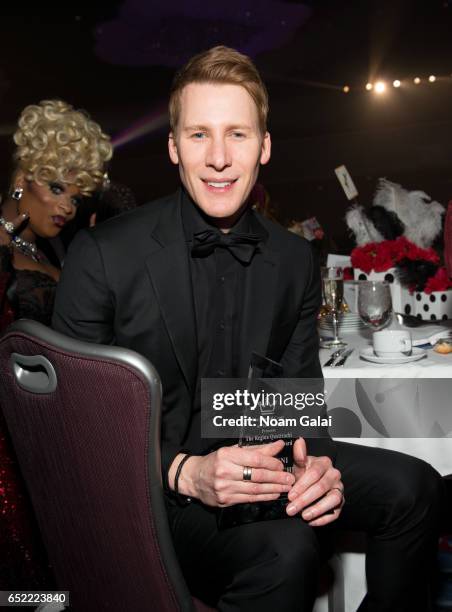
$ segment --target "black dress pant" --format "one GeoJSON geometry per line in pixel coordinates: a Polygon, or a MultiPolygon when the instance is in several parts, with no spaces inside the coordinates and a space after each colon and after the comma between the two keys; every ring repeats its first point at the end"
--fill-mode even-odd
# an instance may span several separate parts
{"type": "Polygon", "coordinates": [[[366,568],[368,591],[359,608],[360,612],[428,612],[430,608],[430,585],[437,547],[437,532],[442,492],[442,484],[439,474],[425,462],[410,456],[391,451],[338,442],[335,465],[342,471],[346,502],[339,519],[330,526],[313,529],[299,517],[249,524],[221,531],[217,529],[216,510],[195,502],[185,507],[168,507],[176,551],[189,587],[194,595],[226,612],[310,612],[315,601],[319,566],[322,561],[322,540],[330,539],[336,529],[366,532],[368,537],[366,568]]]}

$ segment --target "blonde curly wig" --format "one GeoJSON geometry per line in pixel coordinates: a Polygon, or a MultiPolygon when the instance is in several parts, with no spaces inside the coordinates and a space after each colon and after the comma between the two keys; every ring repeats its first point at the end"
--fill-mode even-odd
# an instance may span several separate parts
{"type": "Polygon", "coordinates": [[[45,100],[36,105],[29,105],[22,112],[18,121],[18,128],[14,135],[14,141],[17,147],[14,157],[17,164],[17,169],[23,172],[26,179],[42,184],[51,181],[57,181],[76,185],[83,195],[89,195],[102,185],[106,163],[112,156],[112,148],[110,139],[101,129],[85,112],[76,110],[70,105],[60,100],[45,100]]]}

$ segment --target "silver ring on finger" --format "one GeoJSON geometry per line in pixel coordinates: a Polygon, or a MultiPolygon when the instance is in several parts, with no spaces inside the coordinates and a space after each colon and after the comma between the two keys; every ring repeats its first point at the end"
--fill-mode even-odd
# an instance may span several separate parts
{"type": "Polygon", "coordinates": [[[252,479],[252,468],[248,466],[244,466],[243,469],[243,475],[242,477],[244,481],[251,481],[252,479]]]}
{"type": "Polygon", "coordinates": [[[15,227],[13,223],[9,221],[8,221],[4,223],[3,226],[5,230],[8,234],[13,235],[15,231],[15,227]]]}

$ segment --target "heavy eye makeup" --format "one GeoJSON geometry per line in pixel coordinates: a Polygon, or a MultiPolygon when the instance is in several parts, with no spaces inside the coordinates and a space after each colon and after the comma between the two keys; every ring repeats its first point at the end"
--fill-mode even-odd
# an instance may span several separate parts
{"type": "Polygon", "coordinates": [[[82,201],[82,197],[80,196],[74,196],[71,198],[71,202],[76,208],[79,207],[82,201]]]}
{"type": "MultiPolygon", "coordinates": [[[[49,188],[51,192],[55,195],[60,195],[64,194],[66,190],[65,186],[60,183],[56,182],[52,182],[50,183],[49,184],[49,188]]],[[[71,197],[71,204],[76,207],[77,207],[81,204],[82,198],[79,196],[75,196],[71,197]]]]}
{"type": "Polygon", "coordinates": [[[51,182],[50,184],[49,182],[49,188],[52,193],[56,195],[60,195],[64,193],[65,189],[63,185],[59,183],[55,182],[51,182]]]}

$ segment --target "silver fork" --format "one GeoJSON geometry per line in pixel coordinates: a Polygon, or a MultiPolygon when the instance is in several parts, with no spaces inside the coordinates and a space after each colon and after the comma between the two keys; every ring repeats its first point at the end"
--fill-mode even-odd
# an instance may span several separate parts
{"type": "Polygon", "coordinates": [[[452,339],[452,331],[448,330],[437,332],[425,338],[414,340],[412,342],[412,346],[420,346],[425,344],[429,344],[434,345],[436,341],[443,338],[446,339],[452,339]]]}

